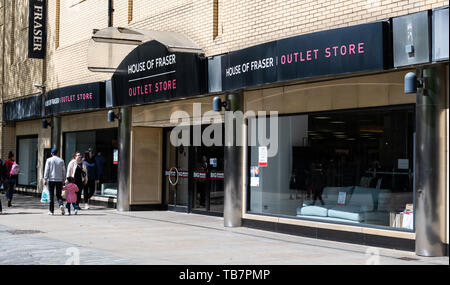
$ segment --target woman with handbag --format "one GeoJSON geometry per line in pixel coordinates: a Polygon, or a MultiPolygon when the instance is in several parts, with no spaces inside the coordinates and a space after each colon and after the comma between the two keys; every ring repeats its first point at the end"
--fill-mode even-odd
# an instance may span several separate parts
{"type": "Polygon", "coordinates": [[[13,152],[10,151],[8,155],[8,159],[5,163],[6,173],[6,184],[7,188],[6,197],[8,201],[8,207],[12,207],[12,200],[15,189],[15,185],[17,181],[18,174],[19,168],[18,164],[15,161],[13,152]]]}
{"type": "Polygon", "coordinates": [[[77,186],[79,190],[77,193],[77,200],[76,204],[78,209],[80,209],[79,204],[81,200],[81,196],[82,190],[88,182],[87,171],[86,167],[82,160],[82,157],[80,152],[75,152],[68,166],[67,175],[65,176],[69,177],[73,177],[76,181],[74,182],[77,186]]]}

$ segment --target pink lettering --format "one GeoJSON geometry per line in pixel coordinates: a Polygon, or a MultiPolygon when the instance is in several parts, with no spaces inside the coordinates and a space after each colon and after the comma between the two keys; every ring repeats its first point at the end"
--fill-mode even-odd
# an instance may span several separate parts
{"type": "Polygon", "coordinates": [[[296,52],[295,54],[294,52],[295,58],[295,62],[297,62],[297,58],[298,52],[296,52]]]}
{"type": "Polygon", "coordinates": [[[330,48],[326,48],[325,51],[325,57],[328,58],[331,56],[330,48]]]}
{"type": "Polygon", "coordinates": [[[315,55],[315,59],[317,60],[317,55],[318,49],[315,49],[313,50],[315,55]]]}
{"type": "Polygon", "coordinates": [[[347,51],[347,47],[344,45],[342,45],[340,49],[341,56],[342,55],[346,55],[347,51]]]}
{"type": "Polygon", "coordinates": [[[353,54],[356,54],[355,49],[356,46],[353,44],[349,44],[349,54],[352,54],[353,51],[353,54]]]}
{"type": "Polygon", "coordinates": [[[281,58],[281,64],[285,65],[284,64],[286,63],[286,59],[285,55],[282,55],[281,58]]]}
{"type": "Polygon", "coordinates": [[[306,54],[307,54],[307,60],[310,61],[311,59],[311,50],[308,50],[306,54]]]}
{"type": "Polygon", "coordinates": [[[358,43],[358,53],[364,53],[364,43],[362,42],[363,43],[358,43]]]}
{"type": "Polygon", "coordinates": [[[287,56],[287,61],[289,64],[292,63],[292,54],[288,55],[287,56]]]}
{"type": "Polygon", "coordinates": [[[337,52],[338,46],[334,46],[332,47],[334,51],[334,56],[336,57],[337,56],[337,52]]]}

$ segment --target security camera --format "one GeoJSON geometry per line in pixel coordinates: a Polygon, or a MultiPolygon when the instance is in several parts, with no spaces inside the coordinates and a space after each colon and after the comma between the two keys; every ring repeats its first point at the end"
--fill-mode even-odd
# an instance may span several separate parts
{"type": "Polygon", "coordinates": [[[48,126],[52,126],[50,125],[52,124],[45,119],[43,119],[42,122],[42,128],[46,129],[48,126]]]}
{"type": "Polygon", "coordinates": [[[214,96],[212,103],[213,111],[221,112],[222,107],[227,107],[227,101],[222,102],[221,98],[217,96],[215,98],[214,96]]]}
{"type": "Polygon", "coordinates": [[[119,119],[119,115],[114,113],[114,112],[115,111],[111,110],[109,111],[108,112],[107,117],[107,121],[110,122],[114,122],[114,121],[116,118],[119,119]]]}
{"type": "Polygon", "coordinates": [[[415,94],[417,91],[417,77],[415,73],[414,72],[410,72],[406,74],[404,78],[404,93],[407,94],[415,94]]]}
{"type": "MultiPolygon", "coordinates": [[[[410,72],[405,75],[404,80],[404,93],[409,94],[416,94],[418,88],[422,88],[425,89],[425,80],[422,78],[417,78],[416,74],[414,72],[410,72]]],[[[423,90],[423,95],[426,95],[426,90],[423,90]]]]}
{"type": "Polygon", "coordinates": [[[33,84],[34,86],[35,87],[41,89],[45,88],[45,86],[41,84],[37,83],[33,84]]]}

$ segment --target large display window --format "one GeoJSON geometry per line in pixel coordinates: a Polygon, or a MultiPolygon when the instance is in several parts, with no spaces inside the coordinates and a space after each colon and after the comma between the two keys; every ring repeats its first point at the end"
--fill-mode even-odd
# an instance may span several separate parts
{"type": "Polygon", "coordinates": [[[23,186],[28,186],[37,187],[37,173],[38,151],[38,136],[28,136],[26,137],[17,137],[17,162],[20,167],[17,184],[23,186]]]}
{"type": "Polygon", "coordinates": [[[84,159],[88,155],[87,151],[91,148],[93,151],[97,169],[96,173],[98,177],[99,182],[96,186],[95,195],[113,197],[117,197],[117,174],[118,160],[117,158],[118,146],[117,142],[118,132],[116,128],[112,128],[110,129],[105,129],[64,133],[64,160],[67,167],[75,152],[80,152],[84,159]]]}
{"type": "MultiPolygon", "coordinates": [[[[397,107],[353,110],[283,116],[278,117],[278,145],[276,154],[265,159],[261,151],[266,151],[258,145],[249,146],[247,212],[251,213],[293,217],[317,221],[395,228],[408,231],[414,229],[414,185],[414,141],[415,117],[413,105],[397,107]]],[[[258,125],[262,120],[266,121],[266,134],[275,133],[270,129],[269,117],[248,119],[248,134],[258,135],[258,125]]],[[[252,141],[250,136],[247,141],[252,141]]]]}

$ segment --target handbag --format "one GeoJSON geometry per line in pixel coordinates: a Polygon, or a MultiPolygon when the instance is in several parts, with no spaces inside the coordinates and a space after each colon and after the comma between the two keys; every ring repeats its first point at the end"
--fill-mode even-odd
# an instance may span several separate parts
{"type": "Polygon", "coordinates": [[[66,190],[62,190],[62,191],[61,195],[62,199],[66,199],[66,190]]]}
{"type": "Polygon", "coordinates": [[[48,186],[45,186],[44,184],[43,190],[41,196],[41,203],[48,203],[50,202],[48,186]]]}

